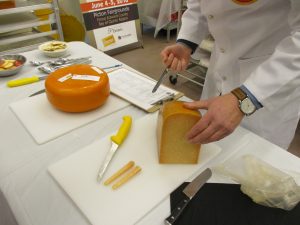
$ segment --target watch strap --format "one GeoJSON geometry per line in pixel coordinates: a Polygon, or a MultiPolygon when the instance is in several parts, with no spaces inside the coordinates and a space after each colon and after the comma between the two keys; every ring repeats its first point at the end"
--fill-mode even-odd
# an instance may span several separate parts
{"type": "Polygon", "coordinates": [[[233,90],[230,92],[238,98],[238,100],[239,100],[241,101],[248,97],[244,91],[240,88],[237,88],[233,90]]]}

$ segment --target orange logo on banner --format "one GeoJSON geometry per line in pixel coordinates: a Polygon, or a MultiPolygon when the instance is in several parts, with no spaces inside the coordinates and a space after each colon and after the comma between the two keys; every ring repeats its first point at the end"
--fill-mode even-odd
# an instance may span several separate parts
{"type": "Polygon", "coordinates": [[[258,0],[231,0],[234,2],[241,5],[248,5],[253,3],[257,1],[258,0]]]}

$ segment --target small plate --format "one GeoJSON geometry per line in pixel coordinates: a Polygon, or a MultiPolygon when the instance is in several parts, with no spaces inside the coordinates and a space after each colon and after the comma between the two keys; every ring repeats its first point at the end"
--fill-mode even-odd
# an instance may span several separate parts
{"type": "Polygon", "coordinates": [[[66,42],[58,41],[52,41],[44,43],[39,46],[39,50],[45,55],[49,57],[55,58],[63,56],[67,53],[68,48],[68,44],[66,42]]]}
{"type": "Polygon", "coordinates": [[[4,77],[14,75],[18,73],[23,67],[26,62],[26,58],[22,55],[2,55],[4,56],[0,56],[0,77],[4,77]],[[4,68],[4,63],[9,64],[7,65],[8,67],[10,62],[12,65],[13,63],[12,68],[4,68]],[[5,61],[7,60],[15,60],[15,62],[11,61],[12,62],[5,61]]]}

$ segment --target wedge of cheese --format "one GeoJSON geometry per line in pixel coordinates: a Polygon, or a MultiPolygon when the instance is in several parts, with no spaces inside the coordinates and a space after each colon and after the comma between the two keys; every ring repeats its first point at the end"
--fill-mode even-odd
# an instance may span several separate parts
{"type": "Polygon", "coordinates": [[[186,139],[186,135],[189,130],[196,124],[199,119],[201,119],[201,115],[199,111],[187,109],[183,107],[183,102],[177,101],[172,101],[164,104],[160,110],[158,115],[157,126],[157,131],[158,149],[159,163],[166,164],[194,164],[198,163],[198,159],[201,145],[197,144],[193,144],[189,143],[186,139]]]}
{"type": "Polygon", "coordinates": [[[84,112],[92,110],[97,108],[103,105],[106,101],[110,94],[109,78],[106,72],[96,67],[89,65],[73,65],[65,68],[61,68],[50,74],[47,78],[45,82],[45,88],[47,97],[50,103],[56,108],[62,111],[69,112],[84,112]]]}

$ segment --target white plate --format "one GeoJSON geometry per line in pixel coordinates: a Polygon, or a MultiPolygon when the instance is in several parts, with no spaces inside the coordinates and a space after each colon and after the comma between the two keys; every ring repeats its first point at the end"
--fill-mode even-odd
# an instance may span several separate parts
{"type": "Polygon", "coordinates": [[[61,57],[67,54],[68,50],[68,44],[66,42],[58,41],[52,41],[44,43],[39,46],[39,50],[45,55],[49,57],[55,58],[60,57],[61,57]],[[52,45],[50,44],[54,42],[57,43],[61,43],[66,45],[66,48],[62,49],[60,49],[53,51],[48,51],[44,50],[44,48],[50,45],[52,45]]]}

